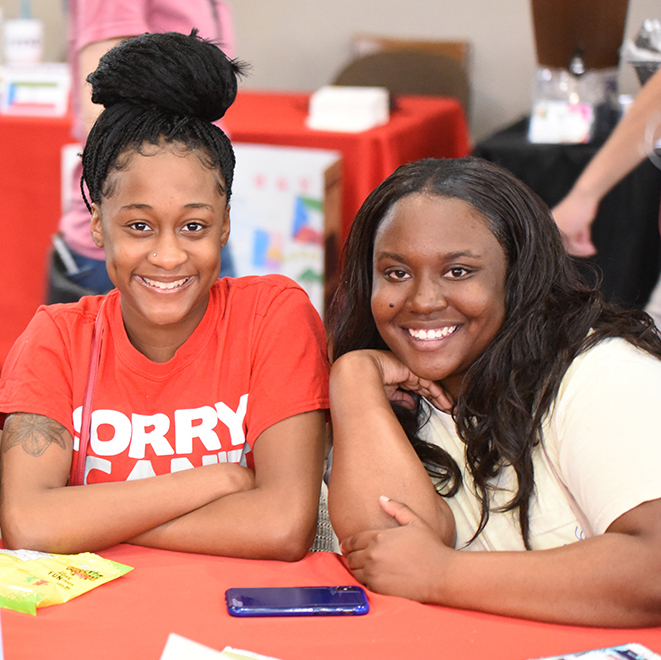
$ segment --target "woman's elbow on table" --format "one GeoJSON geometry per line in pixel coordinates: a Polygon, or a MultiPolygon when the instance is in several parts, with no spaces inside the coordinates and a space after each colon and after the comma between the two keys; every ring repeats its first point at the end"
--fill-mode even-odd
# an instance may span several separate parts
{"type": "Polygon", "coordinates": [[[661,498],[640,504],[613,521],[602,538],[604,543],[618,548],[619,554],[615,555],[607,570],[606,579],[610,578],[611,590],[610,597],[616,597],[622,592],[620,599],[626,604],[627,612],[633,626],[661,626],[661,498]]]}
{"type": "Polygon", "coordinates": [[[284,515],[276,517],[279,519],[269,526],[268,535],[264,540],[267,545],[267,553],[271,559],[289,562],[294,562],[303,559],[312,545],[315,538],[317,518],[312,519],[308,516],[291,516],[284,515]]]}
{"type": "Polygon", "coordinates": [[[632,571],[625,587],[627,592],[632,595],[626,601],[630,622],[624,619],[624,625],[630,625],[634,627],[656,627],[661,626],[661,562],[658,556],[651,561],[640,555],[631,557],[630,561],[635,567],[632,571]]]}
{"type": "Polygon", "coordinates": [[[313,500],[306,497],[296,497],[292,492],[289,498],[283,498],[281,493],[256,490],[255,494],[259,499],[259,513],[256,513],[252,528],[257,547],[253,547],[251,554],[255,558],[293,562],[301,560],[306,555],[313,543],[317,528],[319,495],[313,500]]]}
{"type": "Polygon", "coordinates": [[[2,541],[4,548],[12,550],[21,549],[26,549],[44,552],[66,553],[71,551],[68,547],[62,546],[61,539],[56,538],[53,530],[43,524],[42,518],[28,507],[10,506],[3,502],[0,512],[0,527],[2,535],[2,541]]]}
{"type": "Polygon", "coordinates": [[[633,625],[636,627],[657,627],[661,626],[661,587],[657,586],[661,577],[658,574],[653,578],[646,582],[645,589],[646,593],[642,596],[637,620],[633,625]],[[648,593],[651,591],[655,593],[648,593]]]}

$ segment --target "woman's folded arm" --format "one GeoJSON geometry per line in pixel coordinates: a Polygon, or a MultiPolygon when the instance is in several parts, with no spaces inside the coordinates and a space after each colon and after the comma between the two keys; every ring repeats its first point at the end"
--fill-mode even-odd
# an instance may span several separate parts
{"type": "Polygon", "coordinates": [[[73,442],[70,433],[58,423],[44,416],[18,413],[7,417],[2,436],[2,464],[0,518],[4,544],[10,548],[24,548],[61,553],[93,551],[119,543],[234,492],[242,491],[253,487],[253,476],[250,470],[234,464],[217,464],[145,479],[80,486],[66,486],[71,466],[73,442]]]}

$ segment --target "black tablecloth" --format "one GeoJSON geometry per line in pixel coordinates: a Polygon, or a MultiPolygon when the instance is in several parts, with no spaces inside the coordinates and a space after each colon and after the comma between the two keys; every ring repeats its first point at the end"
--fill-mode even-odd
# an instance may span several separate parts
{"type": "MultiPolygon", "coordinates": [[[[661,172],[650,161],[645,161],[620,183],[603,199],[592,229],[592,238],[599,254],[587,261],[596,265],[603,278],[601,287],[605,297],[630,306],[643,306],[647,301],[661,271],[661,241],[659,233],[659,203],[661,196],[661,172]]],[[[603,138],[589,144],[571,145],[530,144],[527,139],[528,117],[476,144],[473,154],[504,166],[523,181],[551,207],[558,203],[570,189],[584,168],[603,143],[603,138]]],[[[588,270],[584,268],[585,275],[589,277],[588,270]]]]}

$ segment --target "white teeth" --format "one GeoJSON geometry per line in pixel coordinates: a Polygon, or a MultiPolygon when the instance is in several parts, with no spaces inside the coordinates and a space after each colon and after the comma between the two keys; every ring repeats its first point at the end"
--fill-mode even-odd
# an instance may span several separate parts
{"type": "Polygon", "coordinates": [[[141,278],[148,284],[153,287],[163,290],[171,290],[176,288],[184,284],[189,278],[184,278],[180,280],[168,283],[165,283],[151,280],[145,277],[141,278]]]}
{"type": "Polygon", "coordinates": [[[417,329],[409,328],[408,331],[411,336],[419,340],[435,340],[447,337],[457,330],[457,326],[442,327],[444,328],[424,330],[426,329],[417,329]]]}

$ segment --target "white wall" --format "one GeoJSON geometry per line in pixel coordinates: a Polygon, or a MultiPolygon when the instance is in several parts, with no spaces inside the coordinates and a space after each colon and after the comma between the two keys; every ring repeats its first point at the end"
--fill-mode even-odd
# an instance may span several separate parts
{"type": "MultiPolygon", "coordinates": [[[[471,71],[472,89],[471,127],[474,138],[478,139],[515,120],[528,111],[530,103],[530,88],[536,62],[530,4],[529,0],[341,0],[229,0],[233,10],[237,35],[239,56],[252,64],[252,72],[243,85],[248,88],[311,90],[329,82],[350,57],[351,35],[355,32],[371,32],[394,36],[428,39],[458,39],[470,41],[473,47],[471,71]]],[[[61,60],[64,56],[64,35],[62,15],[62,0],[32,0],[34,14],[47,22],[47,58],[61,60]]],[[[626,35],[630,36],[638,30],[645,17],[661,18],[661,8],[657,0],[630,0],[626,35]]],[[[628,66],[622,66],[621,91],[635,93],[639,86],[628,66]]],[[[6,18],[16,15],[21,0],[0,0],[6,18]]]]}

